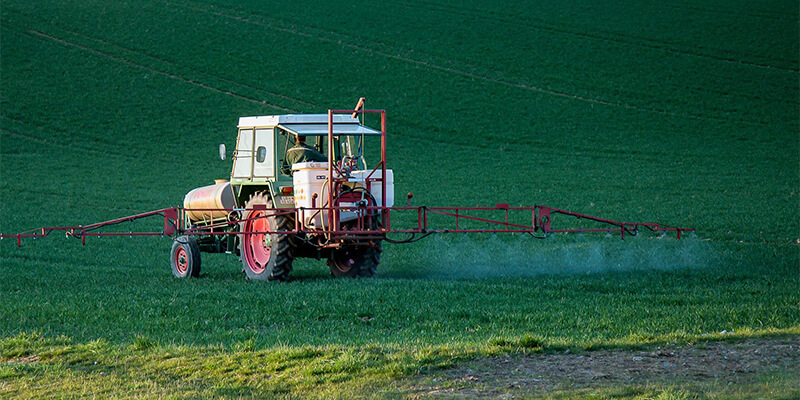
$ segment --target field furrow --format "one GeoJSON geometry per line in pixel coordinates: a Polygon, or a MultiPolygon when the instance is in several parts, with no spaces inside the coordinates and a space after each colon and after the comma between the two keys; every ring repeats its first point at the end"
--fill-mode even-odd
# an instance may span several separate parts
{"type": "MultiPolygon", "coordinates": [[[[676,1],[674,2],[658,2],[659,7],[669,8],[681,10],[699,10],[712,16],[723,15],[730,15],[739,17],[768,19],[778,21],[786,21],[795,22],[797,15],[789,14],[776,10],[773,4],[766,4],[766,7],[759,9],[755,9],[750,12],[738,11],[734,8],[740,5],[735,2],[731,2],[727,8],[723,7],[717,7],[703,6],[695,2],[689,3],[682,1],[676,1]]],[[[744,2],[754,5],[761,5],[757,2],[744,2]]],[[[781,5],[789,5],[789,1],[781,5]]]]}
{"type": "MultiPolygon", "coordinates": [[[[324,42],[338,45],[342,47],[366,52],[371,56],[378,56],[407,63],[435,71],[458,75],[466,78],[480,80],[485,82],[569,99],[588,103],[622,108],[635,111],[660,114],[675,117],[717,121],[727,121],[746,124],[762,124],[767,122],[731,118],[731,111],[737,111],[739,108],[707,110],[722,116],[672,111],[669,107],[659,108],[632,103],[609,100],[599,97],[589,97],[573,93],[550,89],[547,87],[524,83],[528,79],[517,76],[505,79],[489,70],[487,75],[471,71],[475,69],[472,65],[455,62],[454,58],[441,63],[411,56],[414,51],[410,48],[397,48],[378,42],[333,31],[295,24],[291,26],[280,26],[278,21],[262,16],[257,17],[270,22],[262,22],[254,19],[253,15],[243,16],[241,11],[216,7],[211,10],[194,6],[186,6],[195,11],[209,13],[220,17],[267,28],[324,42]],[[382,50],[387,47],[391,50],[382,50]]],[[[621,98],[635,98],[637,93],[617,89],[616,94],[622,94],[621,98]]],[[[789,100],[780,100],[790,105],[800,104],[789,100]]],[[[712,90],[712,92],[728,94],[727,91],[712,90]]],[[[702,88],[691,88],[702,93],[706,91],[702,88]]],[[[759,100],[757,96],[750,99],[759,100]]]]}
{"type": "Polygon", "coordinates": [[[102,57],[105,57],[124,64],[136,67],[185,83],[228,96],[254,103],[271,107],[281,111],[296,112],[294,110],[272,104],[265,101],[252,98],[236,93],[215,87],[174,74],[162,71],[155,68],[137,63],[121,57],[116,56],[82,45],[60,38],[37,31],[33,30],[28,32],[29,34],[56,42],[63,45],[80,49],[102,57]]]}
{"type": "MultiPolygon", "coordinates": [[[[797,67],[784,67],[776,64],[791,65],[791,61],[783,60],[771,60],[774,64],[764,64],[743,59],[750,55],[736,55],[740,58],[728,58],[715,54],[720,50],[691,47],[681,48],[679,43],[670,43],[646,37],[628,35],[622,32],[602,31],[587,31],[567,26],[557,26],[549,24],[548,21],[534,18],[528,19],[520,19],[519,15],[505,12],[501,9],[493,8],[471,8],[462,4],[456,7],[450,5],[429,3],[425,5],[408,2],[394,2],[412,10],[425,10],[440,14],[446,14],[467,17],[473,20],[483,20],[488,19],[493,22],[513,26],[516,30],[531,31],[543,30],[549,32],[577,37],[583,39],[613,42],[645,48],[653,49],[668,53],[741,65],[752,67],[783,71],[790,73],[800,71],[797,67]]],[[[673,5],[672,7],[678,8],[681,6],[673,5]]],[[[704,10],[700,8],[693,8],[697,10],[704,10]]]]}

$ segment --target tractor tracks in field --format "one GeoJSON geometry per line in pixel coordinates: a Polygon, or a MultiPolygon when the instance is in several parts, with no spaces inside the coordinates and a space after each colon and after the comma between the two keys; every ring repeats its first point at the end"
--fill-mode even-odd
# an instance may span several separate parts
{"type": "Polygon", "coordinates": [[[174,62],[136,49],[63,27],[58,22],[53,22],[48,25],[48,32],[35,29],[24,29],[3,19],[3,27],[14,27],[20,34],[40,39],[58,43],[67,47],[75,48],[159,75],[208,90],[237,98],[241,100],[274,108],[282,111],[295,113],[300,112],[302,108],[318,109],[320,106],[295,97],[272,91],[174,62]],[[248,91],[264,97],[277,99],[273,102],[242,93],[248,91]],[[221,84],[230,86],[236,89],[224,89],[221,84]],[[296,107],[290,107],[277,102],[286,102],[296,107]],[[208,81],[214,81],[219,84],[212,84],[208,81]],[[195,75],[200,78],[191,77],[188,75],[195,75]],[[58,34],[51,32],[58,29],[58,34]],[[142,59],[137,62],[134,58],[142,59]]]}
{"type": "Polygon", "coordinates": [[[139,158],[124,154],[115,152],[101,151],[89,147],[72,144],[66,144],[58,142],[32,135],[20,132],[16,130],[5,128],[0,128],[0,134],[2,134],[19,137],[26,140],[42,144],[72,150],[76,150],[85,153],[89,153],[123,159],[140,161],[143,158],[139,158]]]}
{"type": "MultiPolygon", "coordinates": [[[[249,102],[270,107],[279,110],[287,112],[299,112],[298,110],[286,107],[270,102],[252,97],[230,90],[225,89],[194,79],[158,68],[98,49],[85,44],[81,44],[70,40],[37,30],[31,29],[21,34],[37,39],[46,40],[60,44],[66,47],[74,48],[130,66],[134,67],[184,83],[207,90],[249,102]]],[[[151,55],[146,57],[154,58],[151,55]]],[[[119,50],[123,48],[118,46],[119,50]]]]}
{"type": "MultiPolygon", "coordinates": [[[[62,148],[80,152],[105,156],[115,159],[120,159],[130,161],[136,161],[149,160],[150,157],[132,155],[130,144],[125,144],[123,150],[118,143],[106,141],[98,142],[98,138],[94,136],[79,135],[74,132],[68,132],[56,126],[38,124],[33,128],[29,122],[22,121],[9,116],[0,114],[0,121],[9,122],[16,127],[12,128],[6,127],[0,127],[0,135],[6,135],[18,137],[28,141],[34,142],[50,146],[62,148]],[[49,138],[45,138],[25,132],[35,129],[40,129],[45,128],[56,136],[69,138],[71,140],[67,143],[49,138]],[[112,148],[117,151],[97,150],[98,146],[107,149],[112,148]],[[77,143],[92,143],[96,146],[88,146],[80,145],[77,143]],[[81,140],[74,140],[81,136],[81,140]]],[[[142,154],[146,154],[146,150],[141,150],[142,154]]]]}
{"type": "MultiPolygon", "coordinates": [[[[216,6],[202,7],[190,1],[184,4],[163,1],[167,5],[207,14],[237,22],[253,25],[342,47],[444,73],[462,76],[466,78],[504,86],[592,104],[621,108],[634,111],[650,113],[673,117],[761,126],[769,124],[765,122],[687,112],[678,112],[663,108],[649,107],[625,102],[608,100],[601,98],[581,95],[497,77],[501,74],[486,74],[470,71],[476,69],[475,66],[469,65],[454,59],[448,59],[441,63],[434,62],[410,56],[415,50],[400,48],[396,45],[366,39],[335,31],[303,24],[283,19],[279,20],[259,13],[248,13],[238,9],[216,6]],[[448,66],[448,62],[461,67],[448,66]]],[[[731,114],[725,110],[715,110],[723,114],[731,114]]]]}
{"type": "MultiPolygon", "coordinates": [[[[255,13],[249,14],[239,10],[223,8],[215,6],[208,8],[165,1],[167,5],[191,10],[242,23],[250,24],[339,46],[394,60],[424,68],[475,80],[582,102],[674,117],[762,126],[768,124],[763,121],[748,120],[734,117],[732,111],[716,109],[720,116],[688,112],[673,111],[666,107],[655,107],[576,94],[520,82],[500,77],[496,74],[488,74],[472,71],[475,67],[456,60],[430,61],[410,55],[414,49],[403,49],[394,45],[352,36],[347,34],[286,21],[278,21],[273,18],[255,13]]],[[[301,112],[285,105],[290,102],[303,108],[320,108],[313,103],[240,82],[151,55],[132,48],[80,33],[61,28],[62,34],[52,34],[52,23],[47,32],[35,29],[21,32],[27,36],[56,43],[87,52],[197,87],[252,103],[266,106],[287,112],[301,112]],[[276,101],[262,100],[246,92],[256,92],[278,100],[276,101]]]]}
{"type": "MultiPolygon", "coordinates": [[[[706,59],[727,63],[779,71],[794,73],[800,72],[800,69],[790,68],[721,56],[678,48],[673,44],[638,36],[630,35],[619,32],[597,31],[597,33],[586,32],[550,24],[546,20],[529,18],[521,21],[518,15],[506,13],[496,10],[490,10],[467,7],[460,3],[457,8],[443,4],[429,3],[423,5],[415,4],[404,1],[397,1],[392,4],[412,9],[423,9],[434,12],[442,13],[475,19],[484,19],[521,29],[532,31],[539,30],[586,39],[617,43],[651,49],[677,55],[706,59]]],[[[671,8],[681,9],[690,7],[671,6],[671,8]]],[[[699,9],[696,10],[707,12],[709,10],[699,9]]]]}
{"type": "MultiPolygon", "coordinates": [[[[95,37],[62,28],[63,31],[69,34],[82,39],[94,42],[101,45],[111,47],[123,52],[143,57],[152,61],[166,65],[173,68],[180,69],[231,85],[257,92],[286,101],[298,104],[312,108],[318,108],[319,106],[295,97],[291,97],[283,94],[271,91],[227,78],[221,76],[180,64],[149,54],[145,52],[95,37]]],[[[264,100],[260,101],[256,99],[251,99],[257,102],[291,112],[299,112],[299,110],[284,107],[269,103],[264,100]]],[[[190,80],[184,76],[180,75],[183,79],[190,80]]],[[[152,70],[156,70],[152,66],[152,70]]]]}
{"type": "Polygon", "coordinates": [[[774,21],[788,21],[797,22],[797,21],[784,15],[764,10],[757,11],[752,13],[743,13],[715,8],[703,7],[696,4],[678,1],[666,2],[662,1],[658,1],[657,4],[662,7],[685,11],[685,10],[689,10],[717,15],[721,14],[739,17],[752,18],[766,19],[774,21]]]}

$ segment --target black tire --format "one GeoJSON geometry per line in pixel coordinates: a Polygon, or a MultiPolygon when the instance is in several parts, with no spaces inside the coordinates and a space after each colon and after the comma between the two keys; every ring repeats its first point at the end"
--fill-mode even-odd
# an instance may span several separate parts
{"type": "MultiPolygon", "coordinates": [[[[293,257],[289,234],[267,234],[251,233],[240,235],[239,242],[240,253],[244,271],[248,279],[265,281],[287,281],[292,268],[293,257]]],[[[256,193],[251,196],[246,205],[245,217],[240,224],[240,232],[265,232],[279,230],[294,230],[294,221],[290,217],[283,215],[279,216],[269,215],[273,213],[264,209],[252,210],[256,206],[263,206],[269,210],[273,207],[271,199],[263,193],[256,193]]]]}
{"type": "Polygon", "coordinates": [[[342,277],[359,278],[368,278],[374,276],[381,261],[382,245],[382,241],[376,241],[373,246],[348,246],[332,251],[331,255],[327,262],[331,272],[331,275],[338,278],[342,277]]]}
{"type": "Polygon", "coordinates": [[[201,269],[201,263],[200,248],[196,238],[189,236],[180,236],[174,240],[171,251],[170,260],[172,272],[176,278],[198,277],[201,269]]]}

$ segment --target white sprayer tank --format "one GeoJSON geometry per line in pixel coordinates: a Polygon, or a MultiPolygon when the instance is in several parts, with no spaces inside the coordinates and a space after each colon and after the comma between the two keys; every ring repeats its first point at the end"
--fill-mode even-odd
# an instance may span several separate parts
{"type": "Polygon", "coordinates": [[[368,186],[366,181],[368,177],[370,180],[382,178],[382,171],[378,170],[374,171],[370,170],[366,170],[352,171],[350,175],[349,182],[355,182],[354,187],[364,187],[368,189],[374,198],[378,207],[392,207],[394,203],[393,171],[390,169],[386,169],[386,178],[382,181],[370,181],[368,186]],[[386,185],[386,202],[382,197],[382,188],[384,182],[386,185]]]}
{"type": "MultiPolygon", "coordinates": [[[[321,208],[327,206],[328,197],[328,164],[323,162],[306,162],[292,165],[295,206],[299,208],[321,208]]],[[[351,172],[348,181],[353,188],[362,187],[367,188],[375,199],[377,206],[391,207],[394,202],[393,174],[391,170],[387,170],[385,182],[366,182],[369,175],[370,180],[382,177],[381,171],[362,170],[351,172]],[[386,183],[386,202],[382,197],[382,183],[386,183]]],[[[304,215],[304,226],[322,227],[324,222],[327,222],[327,212],[311,210],[305,210],[304,215]]],[[[353,212],[342,212],[339,219],[343,222],[354,219],[358,216],[353,212]]],[[[351,205],[346,203],[339,204],[344,207],[351,205]]]]}

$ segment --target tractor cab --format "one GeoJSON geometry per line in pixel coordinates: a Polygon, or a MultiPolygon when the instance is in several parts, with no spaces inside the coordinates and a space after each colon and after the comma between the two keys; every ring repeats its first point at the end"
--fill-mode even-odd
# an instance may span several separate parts
{"type": "MultiPolygon", "coordinates": [[[[333,114],[329,135],[328,114],[286,115],[241,117],[239,121],[237,142],[233,157],[233,165],[230,182],[238,206],[242,207],[253,193],[267,191],[271,192],[274,206],[285,208],[295,207],[294,172],[299,169],[309,169],[308,162],[312,162],[315,171],[314,179],[327,175],[329,159],[339,175],[367,169],[367,163],[364,153],[365,142],[381,137],[381,131],[363,125],[360,120],[349,115],[333,114]],[[296,163],[298,153],[316,153],[315,157],[300,158],[301,163],[296,163]]],[[[376,139],[377,145],[372,147],[379,148],[381,143],[376,139]]]]}

